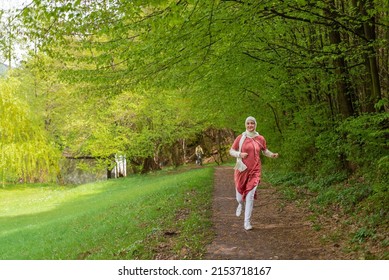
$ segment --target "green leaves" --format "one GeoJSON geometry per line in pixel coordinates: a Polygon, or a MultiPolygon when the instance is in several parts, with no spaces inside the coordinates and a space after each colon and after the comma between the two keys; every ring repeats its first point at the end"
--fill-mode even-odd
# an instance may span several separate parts
{"type": "Polygon", "coordinates": [[[1,150],[0,171],[0,177],[3,183],[7,181],[45,181],[55,178],[58,165],[58,153],[51,142],[48,139],[40,119],[35,117],[31,114],[29,106],[25,101],[18,97],[18,90],[21,86],[13,79],[6,80],[0,80],[0,114],[1,118],[0,129],[0,146],[1,150]]]}
{"type": "MultiPolygon", "coordinates": [[[[239,132],[243,129],[240,120],[251,114],[261,118],[261,130],[271,141],[279,141],[282,131],[286,140],[284,149],[290,152],[289,142],[298,140],[301,134],[307,137],[303,144],[309,155],[321,133],[332,132],[339,119],[373,110],[375,106],[366,106],[366,102],[376,104],[376,110],[384,110],[387,86],[377,74],[388,72],[386,63],[374,64],[374,61],[387,61],[387,54],[376,50],[386,50],[385,26],[388,20],[383,8],[386,4],[369,1],[352,2],[342,1],[201,1],[59,1],[39,1],[24,14],[26,24],[37,43],[39,55],[48,54],[55,62],[42,65],[36,64],[42,77],[46,71],[56,77],[71,94],[57,90],[53,93],[71,121],[65,124],[58,108],[52,109],[51,132],[62,145],[76,153],[107,157],[116,151],[124,151],[138,158],[154,156],[185,138],[190,138],[207,127],[230,127],[239,132]],[[376,26],[376,34],[368,34],[363,27],[376,26]],[[72,103],[80,105],[73,109],[72,103]]],[[[303,168],[307,161],[291,156],[289,164],[303,168]]],[[[302,151],[293,148],[294,155],[302,151]]]]}

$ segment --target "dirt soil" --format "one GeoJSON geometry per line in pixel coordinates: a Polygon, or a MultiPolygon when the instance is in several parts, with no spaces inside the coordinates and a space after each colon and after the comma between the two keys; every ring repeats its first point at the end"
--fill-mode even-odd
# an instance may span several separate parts
{"type": "Polygon", "coordinates": [[[349,259],[342,252],[339,244],[322,241],[326,233],[325,227],[319,231],[315,231],[309,219],[310,211],[301,207],[297,207],[292,201],[284,200],[275,188],[263,182],[257,190],[257,199],[254,203],[252,222],[253,230],[247,231],[243,228],[244,211],[239,218],[235,214],[237,205],[233,177],[234,170],[230,167],[216,167],[215,174],[213,204],[213,224],[216,235],[213,242],[207,248],[205,259],[212,260],[255,260],[259,259],[276,260],[330,260],[349,259]]]}

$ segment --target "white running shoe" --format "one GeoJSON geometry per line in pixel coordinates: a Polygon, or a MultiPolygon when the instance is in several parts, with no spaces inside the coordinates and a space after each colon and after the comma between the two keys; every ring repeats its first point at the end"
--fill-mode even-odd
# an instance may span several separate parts
{"type": "Polygon", "coordinates": [[[238,218],[241,214],[242,210],[242,205],[243,204],[239,203],[237,208],[236,211],[236,215],[238,218]]]}
{"type": "Polygon", "coordinates": [[[249,223],[245,223],[244,226],[244,228],[246,231],[251,230],[253,229],[252,225],[249,223]]]}

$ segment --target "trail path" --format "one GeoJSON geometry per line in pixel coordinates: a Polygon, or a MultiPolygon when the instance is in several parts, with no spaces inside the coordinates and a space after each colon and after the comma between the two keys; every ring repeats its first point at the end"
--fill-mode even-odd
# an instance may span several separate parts
{"type": "Polygon", "coordinates": [[[216,167],[215,172],[213,206],[213,222],[216,235],[214,240],[207,248],[205,259],[214,260],[254,260],[258,259],[277,260],[314,260],[337,259],[346,259],[336,243],[322,242],[323,231],[315,231],[308,219],[309,211],[300,207],[296,207],[292,202],[282,199],[280,194],[268,184],[262,184],[258,189],[258,198],[254,203],[252,222],[254,229],[248,232],[243,229],[243,212],[240,217],[236,217],[235,212],[237,204],[235,197],[235,191],[233,177],[234,170],[230,167],[216,167]]]}

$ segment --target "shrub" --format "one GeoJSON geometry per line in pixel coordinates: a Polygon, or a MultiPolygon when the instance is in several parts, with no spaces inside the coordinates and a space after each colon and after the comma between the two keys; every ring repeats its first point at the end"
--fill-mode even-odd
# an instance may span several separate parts
{"type": "Polygon", "coordinates": [[[389,134],[389,113],[383,113],[379,114],[367,114],[357,117],[350,118],[344,121],[337,129],[340,135],[343,135],[340,147],[342,152],[346,155],[347,161],[356,166],[357,169],[371,180],[382,182],[387,181],[389,177],[389,157],[388,152],[389,146],[388,142],[389,134]]]}

